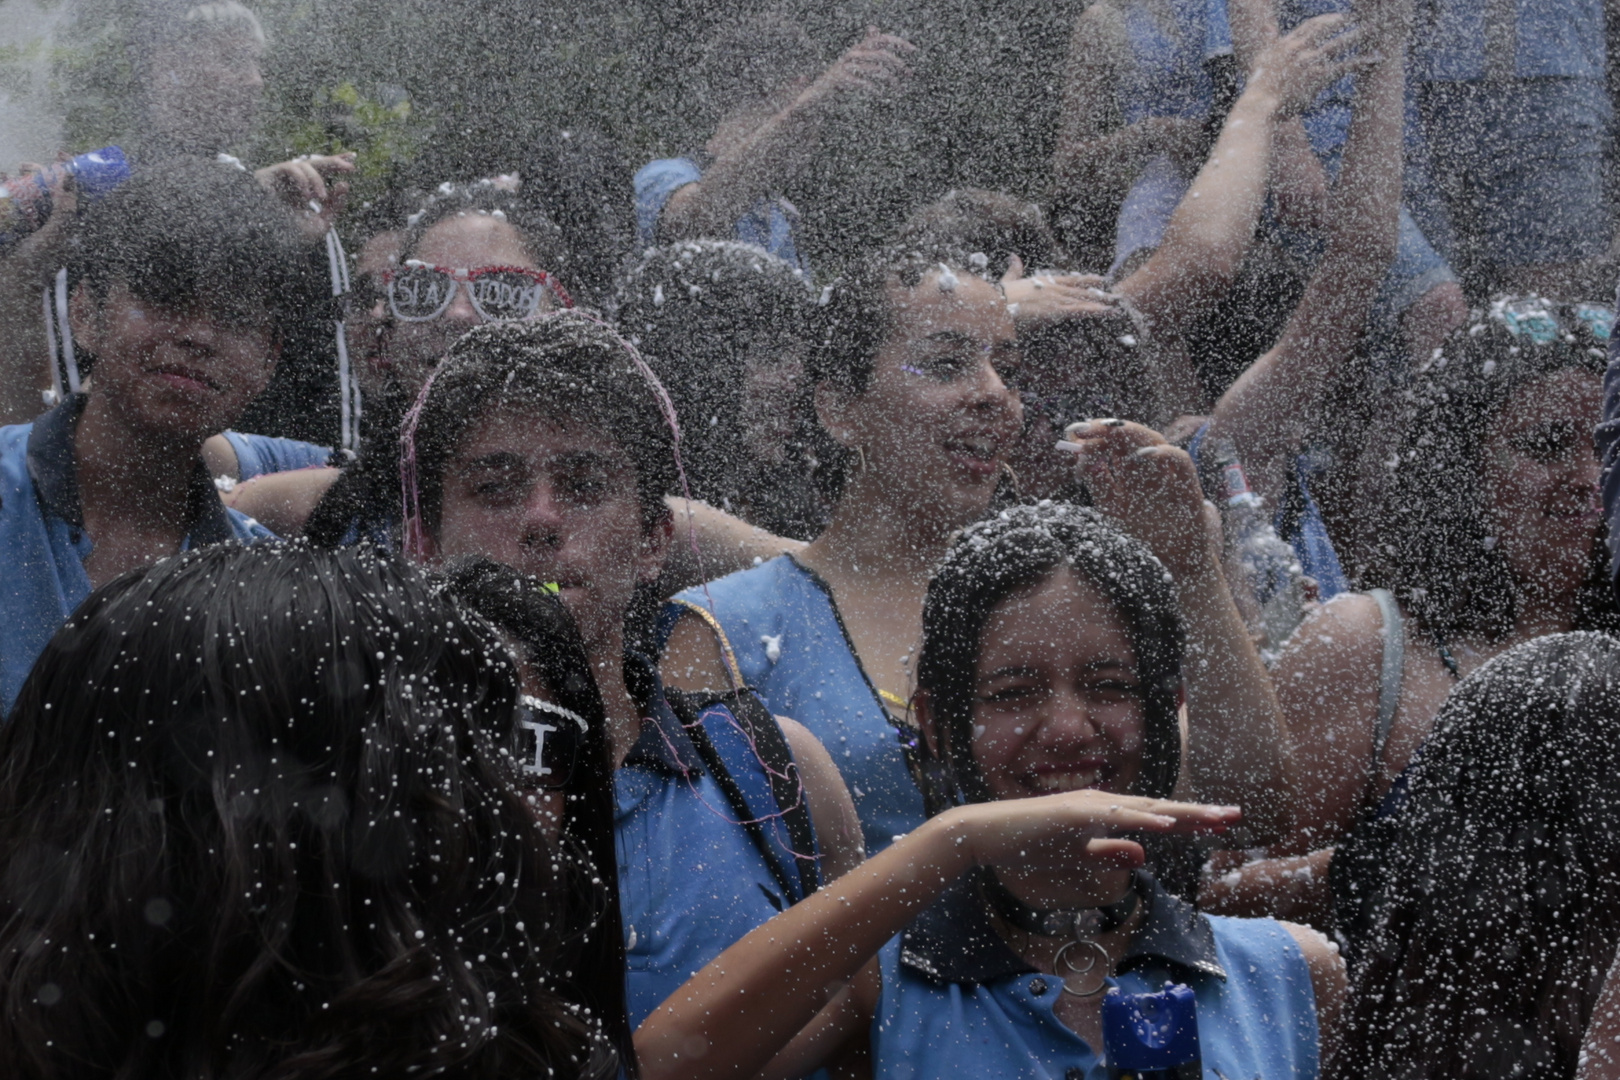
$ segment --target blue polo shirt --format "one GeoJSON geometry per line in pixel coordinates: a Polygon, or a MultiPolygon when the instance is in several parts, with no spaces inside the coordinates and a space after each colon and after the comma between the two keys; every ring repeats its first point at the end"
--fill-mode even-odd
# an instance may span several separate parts
{"type": "Polygon", "coordinates": [[[615,836],[621,912],[626,941],[627,999],[630,1023],[635,1026],[699,970],[742,937],[790,904],[754,840],[735,818],[722,789],[707,769],[686,731],[666,701],[655,671],[643,658],[626,657],[626,681],[644,716],[638,740],[615,775],[615,836]]]}
{"type": "MultiPolygon", "coordinates": [[[[999,1080],[1103,1080],[1109,1075],[1100,1047],[1092,1047],[1056,1017],[1055,1007],[1063,992],[1062,980],[1037,972],[1007,946],[992,925],[985,903],[970,879],[958,883],[880,954],[884,989],[872,1029],[873,1075],[880,1080],[945,1080],[958,1077],[995,1077],[999,1080]]],[[[1313,991],[1305,958],[1286,928],[1271,919],[1235,919],[1205,916],[1163,890],[1150,876],[1137,873],[1138,893],[1148,908],[1110,984],[1130,993],[1157,992],[1167,980],[1186,984],[1195,991],[1203,1077],[1314,1079],[1319,1073],[1319,1038],[1313,991]]]]}
{"type": "MultiPolygon", "coordinates": [[[[94,545],[85,531],[74,454],[75,427],[89,396],[79,393],[30,423],[0,427],[0,697],[8,714],[34,661],[63,622],[92,589],[84,564],[94,545]]],[[[224,506],[200,458],[189,495],[188,518],[191,524],[182,549],[231,540],[249,542],[274,536],[257,522],[224,506]]]]}

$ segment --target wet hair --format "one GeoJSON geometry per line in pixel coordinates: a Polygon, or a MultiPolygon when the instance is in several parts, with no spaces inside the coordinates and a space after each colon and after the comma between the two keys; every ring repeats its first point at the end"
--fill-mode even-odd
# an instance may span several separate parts
{"type": "Polygon", "coordinates": [[[79,218],[70,254],[72,276],[100,302],[114,283],[123,283],[139,300],[163,307],[184,309],[200,302],[213,317],[225,323],[254,325],[267,316],[277,339],[320,300],[319,283],[311,272],[308,251],[290,214],[244,171],[201,158],[177,158],[138,167],[130,178],[100,200],[90,202],[79,218]]]}
{"type": "Polygon", "coordinates": [[[976,188],[951,189],[939,199],[912,213],[899,233],[902,240],[917,243],[939,243],[945,240],[961,251],[982,253],[986,260],[985,273],[996,281],[1007,272],[1011,257],[1017,255],[1029,270],[1068,268],[1069,257],[1053,233],[1040,206],[1001,192],[976,188]]]}
{"type": "Polygon", "coordinates": [[[743,499],[748,482],[745,381],[749,356],[778,357],[805,343],[812,295],[803,271],[755,246],[732,241],[688,241],[649,250],[623,280],[618,291],[618,324],[663,382],[683,423],[683,465],[692,496],[723,507],[743,499]]]}
{"type": "Polygon", "coordinates": [[[519,690],[508,652],[483,624],[467,620],[399,560],[364,548],[332,553],[274,544],[203,548],[130,572],[95,591],[44,648],[0,737],[0,987],[0,1071],[9,1077],[82,1076],[302,1077],[421,1073],[463,1077],[559,1075],[609,1078],[618,1066],[594,1019],[565,1000],[570,974],[556,963],[570,929],[558,925],[566,873],[517,793],[509,742],[519,690]]]}
{"type": "Polygon", "coordinates": [[[1178,715],[1185,634],[1169,574],[1147,548],[1097,511],[1064,503],[1046,502],[1012,507],[966,529],[954,539],[930,581],[923,608],[923,637],[917,665],[918,692],[927,694],[938,746],[928,771],[937,790],[925,792],[933,814],[958,803],[991,801],[993,796],[972,754],[973,707],[977,665],[985,627],[999,605],[1014,593],[1032,588],[1066,566],[1111,603],[1126,627],[1136,654],[1146,719],[1142,769],[1133,795],[1167,798],[1176,784],[1180,750],[1178,715]]]}
{"type": "Polygon", "coordinates": [[[413,437],[419,504],[425,528],[436,533],[440,520],[445,470],[467,432],[496,408],[529,409],[556,422],[580,424],[601,432],[620,447],[633,463],[644,521],[650,529],[669,514],[663,497],[677,482],[675,435],[659,405],[663,390],[636,367],[630,346],[605,324],[582,312],[559,311],[528,321],[485,324],[469,331],[452,346],[423,391],[413,437]]]}
{"type": "Polygon", "coordinates": [[[415,256],[416,249],[430,229],[448,219],[470,215],[490,216],[506,222],[517,232],[525,250],[538,267],[557,277],[566,289],[574,277],[574,259],[561,229],[548,215],[518,190],[512,190],[495,180],[484,178],[468,184],[443,183],[407,218],[399,255],[401,263],[415,256]]]}
{"type": "MultiPolygon", "coordinates": [[[[955,276],[985,277],[985,257],[974,257],[946,240],[919,235],[874,251],[856,263],[844,277],[822,289],[812,312],[804,389],[806,415],[814,417],[814,388],[825,383],[851,395],[864,394],[869,387],[876,358],[893,329],[891,288],[913,289],[930,274],[946,271],[955,276]]],[[[818,426],[812,450],[817,482],[829,502],[838,500],[855,456],[818,426]]]]}
{"type": "MultiPolygon", "coordinates": [[[[1429,629],[1443,636],[1508,633],[1515,621],[1511,572],[1488,527],[1481,488],[1483,439],[1514,394],[1532,382],[1568,369],[1603,375],[1611,312],[1596,305],[1568,305],[1505,297],[1473,315],[1419,371],[1405,401],[1404,434],[1391,464],[1377,518],[1379,535],[1357,577],[1363,587],[1386,587],[1429,629]]],[[[1594,543],[1592,576],[1583,592],[1578,623],[1582,628],[1618,627],[1602,541],[1594,543]]]]}
{"type": "Polygon", "coordinates": [[[560,599],[537,579],[484,556],[465,556],[450,560],[435,574],[455,601],[513,640],[548,691],[548,699],[582,717],[589,727],[579,763],[564,792],[563,842],[578,854],[570,866],[583,880],[566,894],[575,908],[563,921],[564,926],[587,927],[566,963],[576,974],[579,1000],[602,1022],[630,1078],[638,1075],[625,994],[625,951],[618,893],[614,830],[614,769],[604,709],[577,626],[560,599]]]}
{"type": "Polygon", "coordinates": [[[1377,919],[1353,978],[1347,1030],[1337,1072],[1345,1077],[1574,1077],[1580,1043],[1620,937],[1620,646],[1606,634],[1576,633],[1538,638],[1493,660],[1460,684],[1447,700],[1410,774],[1409,791],[1378,854],[1386,870],[1375,904],[1377,919]]]}

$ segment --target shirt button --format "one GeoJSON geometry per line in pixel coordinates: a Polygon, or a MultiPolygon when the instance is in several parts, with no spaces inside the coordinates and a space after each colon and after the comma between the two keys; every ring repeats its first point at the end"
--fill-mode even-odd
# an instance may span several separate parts
{"type": "Polygon", "coordinates": [[[1048,985],[1045,979],[1036,977],[1029,984],[1029,989],[1032,994],[1036,996],[1044,995],[1048,989],[1048,985]]]}

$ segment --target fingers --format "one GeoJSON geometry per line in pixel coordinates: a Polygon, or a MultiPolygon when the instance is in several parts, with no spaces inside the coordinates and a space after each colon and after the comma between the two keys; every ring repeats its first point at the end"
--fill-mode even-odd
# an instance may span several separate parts
{"type": "Polygon", "coordinates": [[[337,155],[316,155],[307,159],[307,164],[321,176],[326,176],[336,173],[355,172],[355,152],[345,152],[337,155]]]}
{"type": "Polygon", "coordinates": [[[1009,257],[1007,269],[999,281],[1004,285],[1009,282],[1023,278],[1025,273],[1023,261],[1018,255],[1014,254],[1009,257]]]}
{"type": "Polygon", "coordinates": [[[1315,45],[1325,41],[1350,21],[1348,16],[1341,13],[1334,13],[1316,16],[1306,20],[1280,39],[1284,42],[1303,42],[1315,45]]]}

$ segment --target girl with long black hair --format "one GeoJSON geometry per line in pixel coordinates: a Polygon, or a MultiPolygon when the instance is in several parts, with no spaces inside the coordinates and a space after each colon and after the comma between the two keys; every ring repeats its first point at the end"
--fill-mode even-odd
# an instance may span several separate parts
{"type": "Polygon", "coordinates": [[[0,1072],[9,1077],[107,1076],[308,1077],[429,1072],[458,1077],[611,1076],[617,1067],[603,1019],[575,1005],[579,927],[562,923],[572,878],[517,793],[511,738],[520,694],[511,655],[483,622],[469,620],[399,561],[365,550],[324,553],[303,548],[215,546],[121,576],[92,595],[44,651],[0,736],[0,865],[6,868],[0,906],[0,1072]]]}

